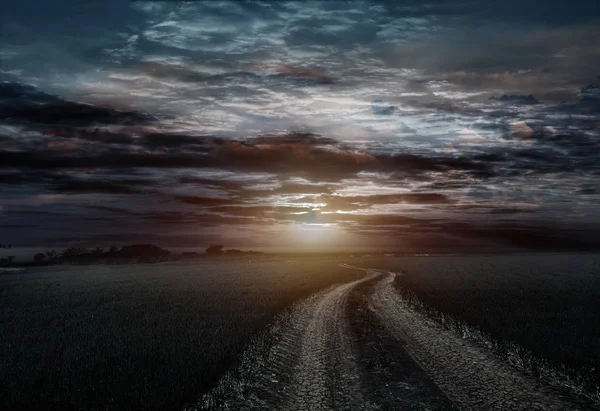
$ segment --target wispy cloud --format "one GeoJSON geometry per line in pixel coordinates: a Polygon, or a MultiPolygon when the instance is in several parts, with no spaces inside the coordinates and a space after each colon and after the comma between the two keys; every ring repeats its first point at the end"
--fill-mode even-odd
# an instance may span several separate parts
{"type": "Polygon", "coordinates": [[[543,239],[550,245],[595,243],[599,194],[595,183],[600,173],[600,87],[597,78],[599,16],[591,2],[548,2],[543,13],[531,1],[475,2],[431,1],[426,3],[354,2],[103,2],[93,6],[73,5],[74,23],[53,7],[42,22],[18,5],[2,18],[0,89],[0,224],[24,242],[67,241],[64,230],[74,230],[70,240],[127,238],[125,231],[139,231],[171,243],[192,241],[195,235],[239,241],[243,238],[267,246],[274,231],[294,244],[288,227],[318,223],[346,236],[351,244],[364,244],[367,237],[392,246],[401,237],[404,244],[440,246],[490,244],[534,246],[543,239]]]}

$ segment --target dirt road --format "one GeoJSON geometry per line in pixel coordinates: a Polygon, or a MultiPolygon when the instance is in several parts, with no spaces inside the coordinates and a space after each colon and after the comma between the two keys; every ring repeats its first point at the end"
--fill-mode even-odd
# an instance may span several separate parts
{"type": "Polygon", "coordinates": [[[543,386],[536,380],[522,375],[484,349],[475,346],[451,332],[442,328],[419,313],[409,310],[393,287],[394,273],[389,273],[376,284],[370,298],[371,307],[380,318],[388,330],[399,342],[403,343],[406,350],[414,359],[432,378],[440,389],[462,410],[516,411],[521,410],[584,410],[570,400],[543,386]]]}
{"type": "Polygon", "coordinates": [[[285,399],[282,408],[288,410],[311,410],[315,411],[335,409],[344,410],[360,409],[364,410],[377,409],[362,396],[352,337],[344,315],[344,309],[349,293],[359,284],[370,280],[380,275],[376,272],[368,272],[366,278],[338,286],[323,295],[308,312],[303,313],[302,320],[308,322],[300,344],[300,358],[293,371],[294,377],[291,385],[289,398],[285,399]]]}
{"type": "Polygon", "coordinates": [[[191,409],[272,410],[431,410],[498,411],[531,410],[586,410],[582,406],[516,371],[483,349],[475,346],[408,308],[393,287],[395,273],[355,267],[344,265],[349,269],[364,270],[365,276],[359,280],[335,286],[300,303],[284,318],[274,325],[269,334],[251,345],[237,369],[230,371],[216,388],[207,394],[191,409]]]}

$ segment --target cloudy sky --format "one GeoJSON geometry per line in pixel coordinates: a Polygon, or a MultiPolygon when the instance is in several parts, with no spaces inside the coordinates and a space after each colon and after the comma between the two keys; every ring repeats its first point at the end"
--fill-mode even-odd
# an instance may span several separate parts
{"type": "Polygon", "coordinates": [[[527,0],[335,1],[322,2],[224,1],[155,2],[112,0],[29,1],[0,5],[0,242],[22,246],[113,245],[150,242],[167,247],[205,247],[213,243],[249,249],[335,250],[369,248],[407,250],[502,249],[510,247],[587,249],[600,246],[600,9],[597,0],[532,2],[527,0]]]}

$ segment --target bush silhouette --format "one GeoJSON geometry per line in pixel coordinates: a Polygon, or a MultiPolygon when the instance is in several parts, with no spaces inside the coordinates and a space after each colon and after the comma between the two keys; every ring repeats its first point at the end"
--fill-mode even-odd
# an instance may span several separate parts
{"type": "Polygon", "coordinates": [[[36,263],[40,263],[45,260],[46,256],[44,253],[38,253],[34,255],[34,260],[36,263]]]}
{"type": "Polygon", "coordinates": [[[223,253],[223,250],[224,246],[222,245],[212,245],[206,249],[206,254],[213,255],[218,255],[223,253]]]}

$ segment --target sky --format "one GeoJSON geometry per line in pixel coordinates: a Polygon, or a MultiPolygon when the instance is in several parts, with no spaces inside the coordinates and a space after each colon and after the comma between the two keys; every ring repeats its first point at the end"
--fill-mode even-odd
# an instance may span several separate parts
{"type": "Polygon", "coordinates": [[[318,251],[372,249],[407,251],[450,251],[532,249],[599,249],[600,241],[600,7],[596,1],[461,0],[401,1],[188,1],[56,0],[0,4],[0,242],[25,247],[107,246],[149,242],[167,247],[205,248],[213,243],[243,249],[318,251]]]}

